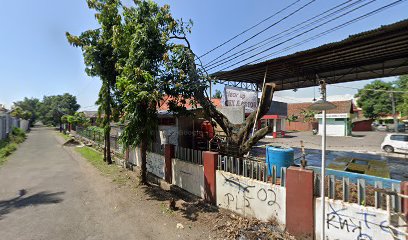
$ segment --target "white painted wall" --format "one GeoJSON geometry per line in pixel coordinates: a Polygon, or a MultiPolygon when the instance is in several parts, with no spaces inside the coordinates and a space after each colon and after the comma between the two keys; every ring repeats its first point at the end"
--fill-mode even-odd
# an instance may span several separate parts
{"type": "Polygon", "coordinates": [[[146,158],[147,164],[147,171],[151,173],[160,178],[164,179],[165,177],[165,160],[163,155],[162,157],[162,155],[150,152],[147,152],[147,160],[146,158]]]}
{"type": "Polygon", "coordinates": [[[262,182],[222,171],[216,171],[216,191],[217,205],[220,207],[225,208],[245,216],[254,217],[266,221],[274,217],[280,224],[285,224],[286,220],[286,189],[283,187],[262,182]]]}
{"type": "MultiPolygon", "coordinates": [[[[405,236],[399,234],[397,238],[393,238],[387,227],[388,225],[387,221],[388,215],[386,211],[374,208],[375,207],[366,207],[351,203],[346,203],[339,200],[326,200],[326,240],[347,240],[351,239],[372,240],[405,239],[405,236]]],[[[321,205],[321,198],[316,198],[315,203],[315,235],[317,240],[320,240],[321,228],[322,221],[320,203],[321,205]]],[[[405,224],[401,217],[396,216],[396,220],[401,225],[405,224]]]]}
{"type": "Polygon", "coordinates": [[[141,166],[141,155],[140,148],[136,147],[134,148],[130,148],[129,153],[129,157],[128,161],[137,166],[141,166]]]}
{"type": "Polygon", "coordinates": [[[203,166],[182,161],[174,158],[172,161],[172,177],[173,183],[179,187],[199,197],[204,198],[204,170],[203,166]]]}
{"type": "Polygon", "coordinates": [[[20,119],[20,129],[24,131],[24,132],[28,131],[29,127],[29,121],[24,119],[20,119]]]}

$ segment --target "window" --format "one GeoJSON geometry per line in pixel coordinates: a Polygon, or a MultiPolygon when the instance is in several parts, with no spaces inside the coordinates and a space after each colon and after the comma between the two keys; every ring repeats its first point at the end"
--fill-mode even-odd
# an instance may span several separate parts
{"type": "Polygon", "coordinates": [[[397,141],[401,141],[408,142],[408,135],[391,135],[390,139],[393,140],[397,141]]]}
{"type": "Polygon", "coordinates": [[[342,118],[335,118],[335,122],[344,122],[344,119],[342,118]]]}

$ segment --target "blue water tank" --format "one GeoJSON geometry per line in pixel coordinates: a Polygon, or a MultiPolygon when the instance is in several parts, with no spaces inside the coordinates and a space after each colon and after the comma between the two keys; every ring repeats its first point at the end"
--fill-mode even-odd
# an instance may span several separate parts
{"type": "Polygon", "coordinates": [[[284,167],[288,167],[293,165],[294,163],[294,150],[291,148],[283,148],[275,146],[267,146],[266,149],[266,161],[268,169],[268,175],[271,176],[272,174],[272,169],[275,164],[276,168],[277,177],[280,177],[281,173],[281,168],[284,167]]]}

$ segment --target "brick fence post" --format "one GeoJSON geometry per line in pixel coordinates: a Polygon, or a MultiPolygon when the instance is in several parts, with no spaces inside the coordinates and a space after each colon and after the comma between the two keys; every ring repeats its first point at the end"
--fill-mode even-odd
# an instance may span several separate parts
{"type": "Polygon", "coordinates": [[[165,168],[165,181],[168,183],[172,183],[172,158],[174,158],[175,154],[175,146],[171,144],[165,144],[164,147],[165,168]]]}
{"type": "Polygon", "coordinates": [[[307,238],[313,239],[314,233],[314,206],[313,171],[302,169],[298,167],[290,167],[287,169],[286,184],[286,227],[288,232],[293,235],[300,238],[300,239],[307,238]]]}
{"type": "Polygon", "coordinates": [[[216,152],[205,151],[201,154],[203,154],[204,170],[204,183],[205,199],[206,201],[211,203],[216,204],[216,174],[218,157],[218,153],[216,152]]]}
{"type": "MultiPolygon", "coordinates": [[[[404,198],[402,198],[402,211],[406,219],[407,221],[408,219],[408,199],[404,198]]],[[[408,195],[408,181],[403,181],[405,182],[401,182],[401,193],[405,195],[408,195]]],[[[408,229],[407,230],[408,232],[408,229]]]]}

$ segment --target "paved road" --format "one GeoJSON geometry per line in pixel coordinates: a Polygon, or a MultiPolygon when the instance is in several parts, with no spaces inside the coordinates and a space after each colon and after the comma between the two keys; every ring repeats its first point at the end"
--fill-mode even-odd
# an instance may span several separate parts
{"type": "Polygon", "coordinates": [[[69,239],[76,240],[85,239],[89,240],[118,239],[198,239],[209,238],[205,233],[206,229],[197,228],[180,230],[176,229],[177,221],[168,216],[164,216],[157,203],[143,199],[131,199],[126,193],[130,190],[120,189],[103,176],[87,162],[75,156],[72,151],[61,146],[61,140],[51,129],[43,128],[36,128],[31,131],[28,138],[10,158],[6,164],[0,168],[0,240],[37,239],[69,239]]]}

